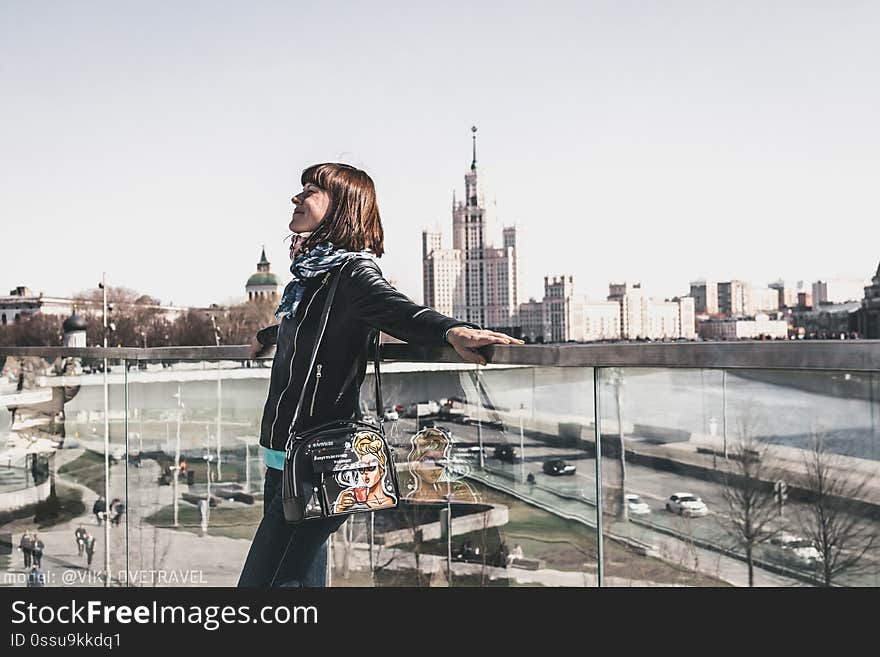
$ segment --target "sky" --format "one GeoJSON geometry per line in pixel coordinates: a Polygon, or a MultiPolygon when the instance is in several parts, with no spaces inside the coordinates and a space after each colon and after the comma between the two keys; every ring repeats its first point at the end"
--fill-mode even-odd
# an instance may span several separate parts
{"type": "Polygon", "coordinates": [[[637,281],[658,299],[686,293],[693,279],[746,279],[759,286],[773,280],[870,278],[880,261],[880,4],[873,2],[697,1],[445,2],[52,2],[5,0],[0,5],[0,286],[62,296],[94,287],[101,278],[178,305],[206,305],[244,298],[244,282],[255,271],[262,244],[283,284],[290,278],[285,238],[301,170],[315,162],[342,161],[363,168],[375,179],[386,238],[381,270],[403,291],[421,303],[421,230],[438,225],[450,247],[452,190],[461,197],[471,157],[470,126],[478,126],[477,158],[487,197],[501,225],[517,225],[522,297],[542,297],[544,275],[571,274],[578,293],[604,299],[609,281],[637,281]]]}

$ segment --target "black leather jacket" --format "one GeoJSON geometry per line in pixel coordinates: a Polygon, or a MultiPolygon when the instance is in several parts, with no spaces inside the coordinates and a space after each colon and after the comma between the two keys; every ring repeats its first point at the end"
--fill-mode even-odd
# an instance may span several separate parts
{"type": "Polygon", "coordinates": [[[293,319],[283,318],[280,323],[265,328],[257,333],[257,339],[264,345],[277,344],[272,366],[269,388],[261,422],[260,445],[282,451],[288,438],[295,409],[303,386],[306,392],[295,430],[303,430],[328,420],[361,417],[359,404],[360,388],[365,376],[371,341],[376,329],[412,344],[445,344],[445,333],[449,328],[460,325],[481,328],[477,325],[448,317],[432,309],[416,304],[386,281],[377,263],[368,258],[360,258],[346,266],[338,285],[313,370],[306,381],[307,370],[330,280],[343,264],[323,274],[309,279],[293,319]]]}

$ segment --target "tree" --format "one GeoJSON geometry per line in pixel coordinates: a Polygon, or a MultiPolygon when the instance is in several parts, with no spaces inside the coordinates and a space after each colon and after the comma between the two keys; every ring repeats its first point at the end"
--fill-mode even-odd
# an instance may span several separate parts
{"type": "Polygon", "coordinates": [[[257,331],[278,321],[274,316],[274,312],[278,304],[276,299],[258,299],[231,306],[225,314],[217,317],[217,326],[220,331],[222,344],[233,345],[250,344],[257,331]]]}
{"type": "MultiPolygon", "coordinates": [[[[156,298],[127,287],[107,285],[108,323],[112,322],[115,328],[108,333],[108,346],[143,347],[145,343],[151,346],[164,346],[161,336],[168,331],[163,325],[169,325],[162,310],[158,308],[160,301],[156,298]]],[[[103,290],[96,287],[84,290],[74,295],[77,307],[77,312],[87,323],[87,344],[93,346],[102,346],[104,337],[103,300],[103,290]]]]}
{"type": "Polygon", "coordinates": [[[63,319],[56,316],[42,313],[21,317],[18,321],[7,324],[0,329],[0,346],[36,347],[41,346],[60,346],[62,342],[62,327],[63,319]]]}
{"type": "Polygon", "coordinates": [[[748,583],[750,587],[754,586],[754,551],[757,546],[769,540],[781,530],[776,522],[777,510],[772,483],[779,478],[769,464],[770,451],[767,445],[758,441],[754,415],[747,414],[738,419],[735,440],[729,453],[731,468],[722,474],[722,494],[725,502],[727,514],[724,526],[733,539],[745,552],[748,571],[748,583]]]}
{"type": "Polygon", "coordinates": [[[200,346],[215,345],[215,340],[213,327],[209,318],[204,316],[203,313],[190,309],[175,319],[172,325],[172,340],[174,345],[189,346],[200,346]]]}
{"type": "Polygon", "coordinates": [[[802,531],[820,553],[822,583],[828,588],[844,573],[858,569],[864,556],[872,547],[876,538],[876,531],[869,521],[860,514],[857,505],[865,500],[870,476],[860,477],[844,464],[841,458],[827,450],[824,432],[814,427],[811,431],[812,447],[804,456],[804,472],[797,483],[805,495],[804,505],[798,505],[797,516],[802,531]]]}

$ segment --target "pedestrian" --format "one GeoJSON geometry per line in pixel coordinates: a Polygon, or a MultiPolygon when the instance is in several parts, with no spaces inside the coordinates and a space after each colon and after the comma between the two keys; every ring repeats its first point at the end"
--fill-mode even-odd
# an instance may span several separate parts
{"type": "Polygon", "coordinates": [[[33,538],[33,546],[32,551],[33,559],[33,563],[37,568],[41,567],[41,560],[43,555],[43,551],[45,546],[43,542],[35,532],[33,538]]]}
{"type": "Polygon", "coordinates": [[[96,541],[94,536],[89,532],[87,530],[84,539],[84,547],[87,559],[87,565],[91,566],[94,553],[95,545],[96,541]]]}
{"type": "Polygon", "coordinates": [[[85,540],[86,532],[85,528],[80,524],[75,531],[75,538],[77,546],[79,556],[83,556],[84,552],[85,540]]]}
{"type": "Polygon", "coordinates": [[[494,344],[523,344],[522,340],[450,317],[415,303],[386,280],[376,260],[384,254],[384,238],[373,180],[363,171],[345,164],[329,163],[307,167],[301,175],[302,190],[291,199],[295,209],[288,228],[293,232],[290,249],[292,280],[286,285],[274,315],[281,321],[258,331],[250,346],[249,359],[256,360],[270,345],[277,345],[259,432],[267,467],[264,483],[264,513],[243,567],[238,586],[326,586],[327,538],[345,522],[347,515],[309,520],[297,526],[286,523],[282,509],[281,486],[287,436],[330,420],[362,418],[358,403],[361,384],[365,377],[370,345],[380,331],[412,344],[452,346],[465,361],[487,364],[478,348],[494,344]],[[310,366],[310,356],[333,275],[339,277],[332,312],[318,342],[317,363],[323,373],[319,386],[310,366]],[[295,426],[291,426],[300,390],[308,401],[295,426]]]}
{"type": "Polygon", "coordinates": [[[22,553],[25,569],[30,568],[32,563],[33,538],[27,529],[22,536],[19,546],[19,549],[22,553]]]}
{"type": "Polygon", "coordinates": [[[93,514],[95,515],[98,526],[101,526],[102,522],[106,512],[106,502],[103,496],[99,496],[95,502],[93,506],[93,514]]]}
{"type": "Polygon", "coordinates": [[[523,552],[522,546],[518,543],[513,546],[513,550],[510,554],[510,560],[515,561],[518,559],[523,559],[525,556],[523,552]]]}
{"type": "Polygon", "coordinates": [[[37,565],[33,565],[28,575],[27,580],[27,587],[43,587],[45,584],[45,577],[43,573],[38,569],[37,565]]]}
{"type": "Polygon", "coordinates": [[[121,499],[115,499],[113,504],[111,504],[111,521],[114,526],[119,526],[122,517],[125,511],[125,506],[121,499]]]}

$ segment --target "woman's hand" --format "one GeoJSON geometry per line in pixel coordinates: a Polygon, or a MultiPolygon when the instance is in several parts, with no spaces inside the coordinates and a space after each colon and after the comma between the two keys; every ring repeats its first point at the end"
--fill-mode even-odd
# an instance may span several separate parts
{"type": "Polygon", "coordinates": [[[524,344],[523,340],[517,339],[503,333],[489,330],[477,329],[461,326],[450,329],[447,335],[447,340],[461,357],[470,362],[485,365],[487,360],[476,350],[480,347],[492,344],[506,344],[511,345],[524,344]]]}

